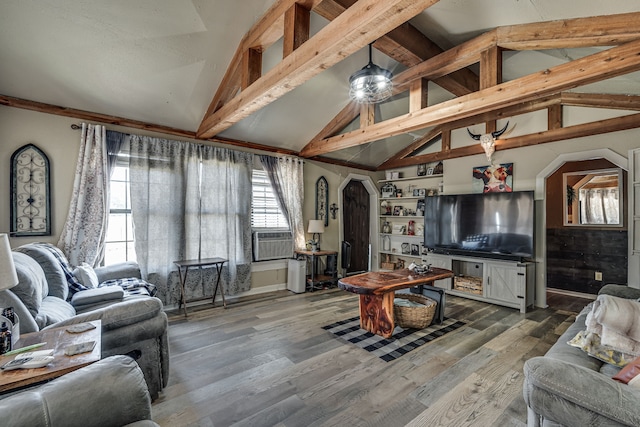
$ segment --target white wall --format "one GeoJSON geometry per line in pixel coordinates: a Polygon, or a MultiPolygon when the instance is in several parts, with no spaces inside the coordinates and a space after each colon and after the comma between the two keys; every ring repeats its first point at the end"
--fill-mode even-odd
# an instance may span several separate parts
{"type": "Polygon", "coordinates": [[[51,173],[51,198],[52,236],[24,237],[15,237],[10,239],[12,246],[17,246],[34,241],[43,241],[56,243],[66,219],[72,190],[76,164],[80,142],[80,133],[70,128],[71,124],[79,121],[68,118],[2,106],[0,106],[0,201],[0,232],[10,231],[10,158],[14,151],[24,145],[31,143],[40,148],[49,157],[51,173]]]}
{"type": "MultiPolygon", "coordinates": [[[[72,189],[79,144],[79,131],[70,129],[70,125],[80,121],[69,118],[8,107],[0,106],[0,227],[0,232],[10,230],[10,193],[9,184],[10,156],[18,148],[31,142],[46,153],[51,163],[52,207],[52,236],[28,238],[22,237],[10,239],[13,247],[32,241],[45,241],[56,243],[66,217],[72,189]]],[[[590,137],[495,152],[494,158],[497,163],[514,163],[514,191],[535,190],[536,175],[560,154],[591,150],[606,147],[626,157],[630,149],[640,147],[640,131],[638,129],[590,137]]],[[[325,176],[329,184],[329,203],[339,203],[338,187],[351,172],[374,176],[374,183],[384,175],[312,161],[305,161],[305,203],[304,207],[305,229],[310,218],[315,218],[315,182],[321,176],[325,176]]],[[[444,161],[444,193],[469,193],[471,189],[471,169],[488,163],[484,155],[475,155],[468,157],[444,161]]],[[[543,130],[546,126],[546,114],[538,112],[510,118],[510,125],[505,137],[509,137],[543,130]]],[[[575,124],[585,119],[606,118],[621,113],[600,110],[596,116],[594,110],[568,109],[565,120],[567,124],[575,124]]],[[[339,221],[330,219],[326,232],[322,237],[323,248],[339,250],[339,221]]],[[[472,144],[464,128],[452,133],[452,147],[472,144]]],[[[537,282],[538,291],[544,290],[543,269],[541,265],[544,255],[538,251],[537,282]]],[[[542,210],[537,209],[537,238],[542,234],[542,210]]],[[[141,130],[110,126],[110,129],[141,134],[150,134],[141,130]]],[[[416,170],[415,166],[404,169],[408,175],[415,175],[416,170]]],[[[483,126],[475,126],[471,130],[479,134],[484,131],[483,126]]],[[[502,127],[506,121],[500,120],[497,126],[502,127]]],[[[171,139],[181,139],[173,136],[164,136],[171,139]]]]}

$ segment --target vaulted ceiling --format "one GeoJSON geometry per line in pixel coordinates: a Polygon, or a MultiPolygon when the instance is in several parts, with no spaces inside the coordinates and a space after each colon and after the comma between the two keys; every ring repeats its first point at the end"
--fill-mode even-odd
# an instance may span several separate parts
{"type": "Polygon", "coordinates": [[[546,131],[498,140],[498,150],[640,127],[640,75],[640,6],[636,0],[570,2],[553,0],[290,0],[193,0],[82,2],[63,0],[31,2],[7,0],[0,5],[0,104],[8,105],[207,140],[301,156],[373,170],[384,169],[481,153],[479,145],[451,146],[451,131],[473,125],[482,132],[496,130],[496,121],[535,111],[544,111],[549,119],[546,131]],[[368,63],[367,44],[374,44],[373,62],[394,72],[395,94],[388,102],[364,107],[348,100],[348,76],[368,63]],[[563,108],[570,106],[624,110],[620,116],[564,127],[563,108]]]}

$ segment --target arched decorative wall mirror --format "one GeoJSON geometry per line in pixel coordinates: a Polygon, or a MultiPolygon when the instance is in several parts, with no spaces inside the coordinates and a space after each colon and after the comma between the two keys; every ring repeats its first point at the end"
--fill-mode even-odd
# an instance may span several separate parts
{"type": "Polygon", "coordinates": [[[622,168],[563,173],[564,203],[564,226],[600,227],[623,227],[623,181],[622,168]]]}

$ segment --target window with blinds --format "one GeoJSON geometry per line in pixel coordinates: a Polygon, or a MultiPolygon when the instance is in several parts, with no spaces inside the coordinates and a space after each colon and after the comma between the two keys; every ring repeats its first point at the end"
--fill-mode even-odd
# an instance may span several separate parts
{"type": "Polygon", "coordinates": [[[264,170],[254,169],[252,176],[252,227],[254,230],[267,229],[289,229],[288,223],[279,206],[266,173],[264,170]]]}

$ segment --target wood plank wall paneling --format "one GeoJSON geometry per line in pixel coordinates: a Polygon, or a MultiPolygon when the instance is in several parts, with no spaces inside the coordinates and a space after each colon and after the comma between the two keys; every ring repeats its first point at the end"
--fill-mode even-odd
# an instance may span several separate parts
{"type": "Polygon", "coordinates": [[[627,280],[627,260],[628,234],[626,230],[611,230],[563,227],[547,229],[547,287],[591,294],[596,294],[604,284],[611,283],[625,284],[627,280]],[[601,271],[603,275],[603,281],[595,281],[595,271],[601,271]]]}

